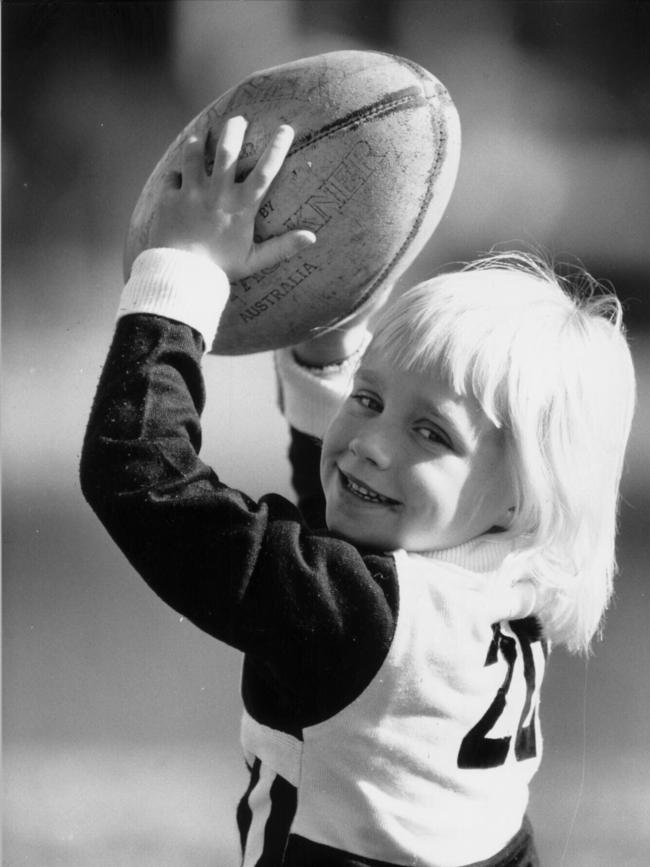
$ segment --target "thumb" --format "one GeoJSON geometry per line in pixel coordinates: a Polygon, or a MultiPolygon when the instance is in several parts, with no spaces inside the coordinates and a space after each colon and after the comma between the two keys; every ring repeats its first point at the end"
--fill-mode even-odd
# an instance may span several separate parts
{"type": "Polygon", "coordinates": [[[516,582],[512,585],[503,586],[496,584],[491,588],[489,598],[490,622],[495,622],[503,620],[513,620],[522,619],[532,614],[536,606],[537,598],[535,587],[532,581],[525,579],[516,582]]]}
{"type": "Polygon", "coordinates": [[[536,608],[537,598],[537,593],[534,583],[530,580],[519,580],[511,587],[511,608],[508,619],[522,619],[531,615],[536,608]]]}
{"type": "Polygon", "coordinates": [[[254,246],[247,264],[249,271],[253,273],[275,265],[284,260],[290,259],[300,251],[315,243],[316,237],[314,233],[306,230],[294,230],[270,239],[254,246]]]}

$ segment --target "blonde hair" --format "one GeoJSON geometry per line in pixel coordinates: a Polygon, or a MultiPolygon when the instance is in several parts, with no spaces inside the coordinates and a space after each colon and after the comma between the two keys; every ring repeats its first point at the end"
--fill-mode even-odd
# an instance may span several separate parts
{"type": "Polygon", "coordinates": [[[631,357],[623,328],[620,301],[581,269],[572,279],[560,278],[542,259],[521,253],[497,253],[421,284],[400,296],[378,319],[372,349],[385,354],[401,369],[440,372],[459,394],[473,394],[494,424],[505,430],[512,455],[516,492],[513,517],[508,533],[523,540],[522,549],[512,556],[535,582],[544,603],[540,615],[547,637],[573,651],[587,651],[610,601],[615,570],[615,540],[620,479],[634,406],[635,385],[631,357]]]}

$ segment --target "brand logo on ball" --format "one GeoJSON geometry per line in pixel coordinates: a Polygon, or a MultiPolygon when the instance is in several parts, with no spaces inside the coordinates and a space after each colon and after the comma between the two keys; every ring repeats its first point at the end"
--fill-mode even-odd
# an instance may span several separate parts
{"type": "MultiPolygon", "coordinates": [[[[368,142],[360,141],[355,145],[317,189],[283,224],[287,229],[300,228],[309,229],[317,233],[337,214],[341,213],[344,207],[365,184],[381,164],[386,155],[374,153],[368,142]]],[[[320,270],[316,264],[304,261],[300,267],[281,280],[278,287],[273,289],[245,310],[239,312],[239,320],[247,323],[278,302],[307,279],[310,274],[320,270]]],[[[284,267],[284,262],[233,284],[234,299],[241,300],[240,294],[248,293],[278,269],[284,267]]],[[[265,219],[276,210],[270,200],[260,207],[260,216],[265,219]]]]}
{"type": "Polygon", "coordinates": [[[375,154],[367,141],[359,141],[344,158],[324,182],[320,184],[316,193],[309,197],[284,223],[287,229],[302,228],[317,232],[332,219],[335,214],[339,212],[366,183],[381,163],[386,154],[375,154]]]}

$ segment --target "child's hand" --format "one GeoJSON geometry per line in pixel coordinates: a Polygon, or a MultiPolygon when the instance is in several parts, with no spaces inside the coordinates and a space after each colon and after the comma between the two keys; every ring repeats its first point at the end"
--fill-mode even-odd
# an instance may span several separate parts
{"type": "Polygon", "coordinates": [[[242,183],[235,182],[236,167],[247,125],[244,117],[235,117],[225,123],[218,141],[211,175],[206,174],[203,143],[196,138],[189,138],[183,149],[180,188],[170,179],[155,213],[149,236],[149,247],[174,247],[207,256],[223,269],[232,281],[259,271],[293,255],[316,240],[312,232],[299,230],[288,232],[258,244],[254,243],[254,222],[259,208],[286,157],[293,139],[293,130],[287,125],[279,127],[254,168],[242,183]]]}
{"type": "Polygon", "coordinates": [[[366,338],[373,316],[384,306],[390,295],[392,287],[390,287],[374,296],[357,311],[341,322],[327,331],[322,332],[316,336],[293,347],[297,359],[307,365],[322,366],[343,361],[360,348],[366,338]]]}
{"type": "MultiPolygon", "coordinates": [[[[507,610],[507,614],[504,618],[503,612],[493,619],[505,619],[512,620],[523,619],[537,612],[538,604],[538,596],[535,584],[532,580],[527,579],[523,579],[514,583],[504,594],[503,603],[507,610]]],[[[493,601],[495,605],[495,612],[500,607],[501,601],[497,594],[493,601]]]]}
{"type": "Polygon", "coordinates": [[[520,579],[511,585],[497,577],[493,577],[485,600],[486,614],[489,622],[494,623],[506,620],[519,620],[538,613],[539,603],[535,583],[529,579],[520,579]]]}

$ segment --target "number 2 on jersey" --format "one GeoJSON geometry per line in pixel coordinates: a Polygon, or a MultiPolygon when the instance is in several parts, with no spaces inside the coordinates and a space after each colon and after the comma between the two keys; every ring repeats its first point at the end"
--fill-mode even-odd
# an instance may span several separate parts
{"type": "Polygon", "coordinates": [[[513,621],[508,624],[518,640],[502,633],[498,623],[493,626],[493,638],[485,662],[486,666],[496,664],[500,653],[506,663],[506,675],[494,699],[484,715],[463,739],[458,756],[458,767],[472,769],[497,767],[505,763],[510,747],[511,735],[491,738],[487,736],[505,710],[508,692],[511,686],[517,655],[517,642],[521,648],[526,694],[516,733],[514,750],[517,761],[534,758],[537,752],[535,723],[536,709],[530,713],[536,684],[536,675],[532,645],[535,641],[541,643],[545,658],[547,653],[546,643],[542,640],[536,619],[531,617],[523,620],[513,621]],[[530,714],[529,722],[524,724],[530,714]]]}

